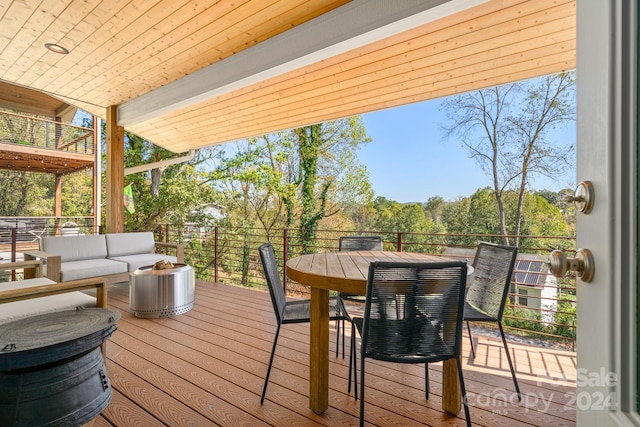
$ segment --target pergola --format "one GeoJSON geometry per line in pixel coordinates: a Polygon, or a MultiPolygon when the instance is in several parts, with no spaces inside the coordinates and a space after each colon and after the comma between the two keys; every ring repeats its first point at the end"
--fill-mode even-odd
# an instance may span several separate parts
{"type": "Polygon", "coordinates": [[[295,0],[201,1],[173,0],[11,1],[0,4],[0,82],[12,85],[16,95],[10,100],[0,96],[0,106],[21,104],[20,90],[35,90],[107,120],[107,232],[123,231],[124,128],[170,150],[180,152],[233,140],[407,104],[576,68],[576,0],[295,0]],[[65,54],[53,53],[44,47],[51,42],[69,51],[65,54]]]}

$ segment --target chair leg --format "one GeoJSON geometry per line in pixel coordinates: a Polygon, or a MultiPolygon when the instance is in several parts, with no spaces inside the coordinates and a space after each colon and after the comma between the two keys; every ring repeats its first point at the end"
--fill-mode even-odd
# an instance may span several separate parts
{"type": "Polygon", "coordinates": [[[344,321],[339,319],[337,320],[336,321],[336,327],[337,335],[336,342],[335,357],[338,357],[339,353],[339,343],[341,331],[341,322],[344,329],[344,321]]]}
{"type": "MultiPolygon", "coordinates": [[[[353,323],[352,324],[351,347],[351,353],[350,357],[352,358],[353,364],[353,372],[354,390],[354,394],[355,400],[358,400],[358,393],[357,370],[357,350],[356,345],[357,345],[355,333],[355,327],[353,323]]],[[[351,376],[351,369],[350,374],[351,376]]]]}
{"type": "Polygon", "coordinates": [[[471,427],[470,411],[469,410],[467,397],[462,368],[461,358],[458,355],[457,360],[457,367],[460,385],[462,396],[466,422],[467,427],[471,427]]]}
{"type": "Polygon", "coordinates": [[[429,363],[425,363],[425,397],[427,401],[429,398],[429,391],[430,393],[429,384],[429,363]]]}
{"type": "Polygon", "coordinates": [[[506,339],[504,334],[503,329],[501,322],[498,322],[498,324],[501,336],[507,357],[511,372],[515,387],[519,400],[522,400],[520,391],[519,386],[517,381],[514,367],[512,361],[509,349],[508,348],[506,339]]]}
{"type": "Polygon", "coordinates": [[[364,427],[364,404],[365,398],[364,400],[365,394],[364,396],[365,381],[364,383],[365,377],[365,361],[364,357],[361,357],[361,367],[360,400],[360,427],[364,427]]]}
{"type": "Polygon", "coordinates": [[[345,325],[345,321],[343,318],[342,323],[342,357],[344,360],[345,356],[345,333],[346,329],[345,325]]]}
{"type": "Polygon", "coordinates": [[[265,397],[271,369],[273,360],[275,353],[278,338],[280,329],[280,324],[278,324],[275,334],[271,353],[267,371],[265,378],[261,399],[260,404],[262,405],[264,401],[265,397]]]}
{"type": "Polygon", "coordinates": [[[356,401],[358,397],[357,384],[357,378],[356,355],[356,348],[355,331],[355,327],[353,323],[352,324],[351,338],[350,345],[350,355],[349,366],[348,389],[348,393],[351,394],[351,384],[353,379],[354,387],[354,394],[356,401]]]}
{"type": "Polygon", "coordinates": [[[475,351],[471,333],[471,332],[468,320],[466,323],[471,346],[472,354],[472,358],[475,359],[476,355],[475,356],[475,351]]]}

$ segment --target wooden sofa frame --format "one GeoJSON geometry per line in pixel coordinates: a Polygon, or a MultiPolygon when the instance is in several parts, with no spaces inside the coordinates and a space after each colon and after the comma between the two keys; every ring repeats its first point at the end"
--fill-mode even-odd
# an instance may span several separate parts
{"type": "MultiPolygon", "coordinates": [[[[103,277],[93,277],[95,278],[82,279],[68,282],[47,284],[21,289],[2,290],[2,283],[0,283],[0,304],[8,303],[59,294],[92,289],[96,289],[96,307],[103,308],[107,308],[107,297],[108,281],[103,277]]],[[[0,269],[5,270],[10,270],[23,269],[25,274],[29,271],[32,278],[41,277],[42,269],[42,260],[29,260],[27,261],[8,263],[0,263],[0,269]]],[[[102,352],[104,357],[106,357],[106,340],[102,345],[102,352]]]]}

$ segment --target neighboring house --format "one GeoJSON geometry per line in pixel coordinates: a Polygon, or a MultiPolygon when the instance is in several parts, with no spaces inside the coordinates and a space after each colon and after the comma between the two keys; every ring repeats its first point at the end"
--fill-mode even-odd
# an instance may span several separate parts
{"type": "Polygon", "coordinates": [[[540,311],[542,320],[546,322],[554,322],[553,314],[557,309],[557,299],[558,291],[557,280],[554,276],[550,274],[546,260],[537,255],[527,254],[523,254],[518,256],[514,270],[514,276],[511,281],[515,282],[518,297],[516,301],[518,305],[535,309],[540,311]]]}
{"type": "Polygon", "coordinates": [[[184,230],[185,242],[196,236],[202,240],[206,240],[209,236],[210,226],[218,222],[226,217],[226,214],[224,213],[225,207],[214,203],[203,205],[192,211],[190,213],[188,220],[184,225],[184,230]]]}

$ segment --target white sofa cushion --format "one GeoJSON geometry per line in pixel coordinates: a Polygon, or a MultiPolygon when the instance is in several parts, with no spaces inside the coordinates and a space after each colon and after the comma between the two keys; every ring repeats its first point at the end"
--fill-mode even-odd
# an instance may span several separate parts
{"type": "Polygon", "coordinates": [[[107,257],[112,258],[129,255],[138,254],[152,254],[155,250],[155,242],[153,232],[132,232],[130,233],[111,233],[105,235],[108,254],[107,257]]]}
{"type": "Polygon", "coordinates": [[[122,262],[127,263],[129,272],[133,272],[137,269],[141,267],[150,266],[161,260],[162,260],[176,264],[178,259],[174,256],[162,254],[155,254],[150,253],[146,254],[131,255],[111,258],[108,259],[122,262]]]}
{"type": "Polygon", "coordinates": [[[104,235],[81,235],[77,236],[50,236],[42,237],[40,241],[40,249],[44,252],[60,255],[62,262],[106,258],[107,252],[106,240],[104,235]]]}
{"type": "MultiPolygon", "coordinates": [[[[90,295],[77,291],[67,293],[2,304],[0,304],[0,324],[6,323],[16,320],[34,315],[49,313],[64,310],[72,310],[79,306],[84,307],[96,307],[96,298],[90,295]]],[[[3,283],[1,288],[5,290],[22,289],[56,283],[46,278],[36,278],[3,283]]]]}
{"type": "Polygon", "coordinates": [[[44,277],[36,278],[21,280],[11,281],[2,283],[1,288],[3,290],[9,290],[22,289],[50,284],[54,284],[55,282],[49,279],[44,277]]]}
{"type": "Polygon", "coordinates": [[[122,262],[108,259],[87,259],[89,260],[72,261],[62,263],[61,274],[61,281],[66,282],[68,281],[81,279],[127,272],[127,264],[122,262]]]}

